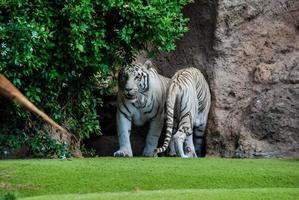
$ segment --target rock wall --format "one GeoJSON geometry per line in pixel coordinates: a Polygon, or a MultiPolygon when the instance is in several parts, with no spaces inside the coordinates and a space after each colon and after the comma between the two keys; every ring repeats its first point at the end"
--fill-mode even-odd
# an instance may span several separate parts
{"type": "Polygon", "coordinates": [[[210,113],[208,129],[206,133],[206,151],[207,155],[230,157],[299,157],[299,0],[221,0],[217,1],[211,0],[198,0],[185,8],[184,13],[190,18],[189,31],[179,43],[175,52],[169,53],[161,53],[154,62],[162,74],[170,77],[178,69],[187,66],[197,67],[205,73],[210,84],[212,95],[212,108],[210,113]]]}

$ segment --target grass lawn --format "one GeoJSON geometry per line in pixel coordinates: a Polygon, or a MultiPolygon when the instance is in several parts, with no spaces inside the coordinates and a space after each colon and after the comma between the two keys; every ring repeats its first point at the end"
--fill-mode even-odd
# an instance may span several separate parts
{"type": "Polygon", "coordinates": [[[257,160],[223,159],[210,158],[198,159],[164,158],[93,158],[91,159],[74,159],[70,161],[50,160],[10,160],[0,161],[0,196],[9,191],[16,193],[19,198],[29,200],[57,200],[61,199],[82,200],[120,199],[124,200],[139,199],[163,199],[167,200],[186,199],[217,200],[261,199],[259,200],[274,199],[280,200],[289,199],[299,199],[299,160],[257,160]]]}

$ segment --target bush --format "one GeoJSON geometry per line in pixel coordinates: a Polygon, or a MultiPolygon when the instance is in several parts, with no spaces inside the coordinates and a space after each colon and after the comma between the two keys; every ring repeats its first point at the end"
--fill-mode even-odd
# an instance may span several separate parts
{"type": "Polygon", "coordinates": [[[0,197],[0,200],[16,200],[17,198],[16,194],[11,192],[6,193],[3,197],[0,197]]]}
{"type": "MultiPolygon", "coordinates": [[[[187,20],[183,16],[181,12],[182,7],[187,4],[190,0],[109,0],[105,1],[99,0],[70,0],[66,1],[60,0],[51,1],[33,0],[0,0],[0,72],[4,74],[35,104],[49,114],[54,119],[62,124],[67,124],[73,132],[78,134],[82,137],[88,137],[93,133],[101,133],[96,108],[102,104],[99,94],[107,92],[109,88],[97,88],[95,73],[100,75],[106,80],[114,66],[131,62],[136,52],[147,49],[149,45],[164,51],[169,51],[175,49],[175,41],[187,31],[187,20]]],[[[40,128],[40,123],[32,129],[32,121],[36,121],[36,117],[21,107],[13,104],[5,99],[0,98],[1,107],[0,134],[10,136],[1,138],[0,144],[5,146],[14,148],[19,143],[23,143],[22,134],[26,138],[34,137],[38,131],[31,131],[40,128]]]]}

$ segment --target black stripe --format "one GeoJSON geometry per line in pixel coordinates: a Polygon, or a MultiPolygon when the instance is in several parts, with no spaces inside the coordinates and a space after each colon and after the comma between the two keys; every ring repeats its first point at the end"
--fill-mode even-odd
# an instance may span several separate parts
{"type": "Polygon", "coordinates": [[[122,99],[122,103],[128,113],[131,114],[130,110],[128,108],[124,102],[123,101],[123,97],[122,99]]]}
{"type": "Polygon", "coordinates": [[[182,86],[180,85],[182,84],[176,84],[178,85],[180,90],[183,90],[182,86]]]}
{"type": "Polygon", "coordinates": [[[197,139],[203,139],[204,137],[205,136],[200,136],[194,135],[194,138],[197,139]]]}
{"type": "Polygon", "coordinates": [[[168,119],[169,117],[172,118],[173,113],[167,112],[166,115],[168,119]]]}
{"type": "Polygon", "coordinates": [[[191,114],[189,113],[191,112],[188,112],[186,113],[182,116],[180,117],[180,121],[182,121],[182,119],[191,114]]]}
{"type": "Polygon", "coordinates": [[[200,84],[199,81],[197,81],[196,86],[196,88],[199,88],[200,84]]]}
{"type": "Polygon", "coordinates": [[[136,103],[132,103],[132,104],[135,108],[140,109],[134,104],[136,103]]]}
{"type": "Polygon", "coordinates": [[[147,72],[147,90],[146,91],[150,90],[149,89],[149,74],[147,72]]]}
{"type": "Polygon", "coordinates": [[[182,114],[186,109],[187,107],[187,103],[185,106],[181,111],[182,114]]]}
{"type": "Polygon", "coordinates": [[[205,131],[204,130],[204,128],[202,127],[196,127],[195,130],[201,132],[205,131]]]}
{"type": "Polygon", "coordinates": [[[147,83],[146,87],[147,86],[143,91],[143,92],[147,92],[149,89],[149,74],[145,72],[146,74],[147,81],[146,85],[147,83]]]}
{"type": "Polygon", "coordinates": [[[157,117],[160,107],[160,105],[159,105],[156,112],[154,116],[150,118],[150,121],[157,117]]]}
{"type": "Polygon", "coordinates": [[[190,80],[188,81],[192,83],[192,78],[189,76],[187,76],[183,77],[187,80],[190,80]]]}
{"type": "Polygon", "coordinates": [[[164,108],[162,109],[161,110],[159,114],[162,114],[164,112],[164,108]]]}
{"type": "Polygon", "coordinates": [[[130,122],[131,120],[127,114],[119,108],[120,113],[124,115],[130,122]]]}
{"type": "Polygon", "coordinates": [[[186,136],[188,136],[192,135],[192,132],[188,132],[184,134],[186,134],[186,136]]]}
{"type": "Polygon", "coordinates": [[[153,95],[151,95],[151,99],[150,99],[152,103],[151,102],[152,106],[149,111],[144,112],[144,114],[148,114],[152,112],[153,108],[154,108],[155,102],[153,99],[153,95]]]}
{"type": "Polygon", "coordinates": [[[147,100],[145,100],[145,102],[143,106],[139,108],[145,108],[147,103],[147,100]]]}
{"type": "Polygon", "coordinates": [[[201,113],[205,108],[205,107],[202,102],[199,106],[198,111],[198,113],[201,113]]]}
{"type": "Polygon", "coordinates": [[[188,122],[182,122],[184,123],[180,123],[179,126],[183,126],[184,124],[188,124],[188,122]]]}

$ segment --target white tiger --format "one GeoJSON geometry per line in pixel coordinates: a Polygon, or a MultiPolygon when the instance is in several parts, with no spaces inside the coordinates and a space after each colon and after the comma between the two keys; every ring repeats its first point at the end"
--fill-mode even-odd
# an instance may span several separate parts
{"type": "Polygon", "coordinates": [[[155,150],[155,153],[160,153],[165,151],[171,142],[174,146],[176,154],[181,157],[196,157],[196,152],[200,157],[203,139],[203,135],[206,125],[211,102],[211,97],[208,84],[200,71],[195,68],[188,68],[177,71],[170,81],[167,94],[166,111],[166,135],[163,146],[155,150]],[[174,127],[177,123],[177,130],[173,136],[172,141],[171,139],[174,127]],[[193,133],[194,131],[195,147],[193,141],[193,133]],[[174,117],[176,117],[176,122],[174,121],[174,117]]]}
{"type": "Polygon", "coordinates": [[[131,127],[132,123],[139,126],[147,122],[150,122],[149,129],[146,139],[145,147],[143,153],[144,156],[155,156],[154,151],[158,144],[158,141],[164,124],[165,114],[165,103],[167,86],[169,79],[158,74],[149,60],[142,65],[140,64],[135,64],[128,66],[122,68],[119,75],[119,87],[117,107],[117,129],[120,147],[119,150],[114,153],[114,156],[120,157],[133,156],[130,140],[131,127]]]}

